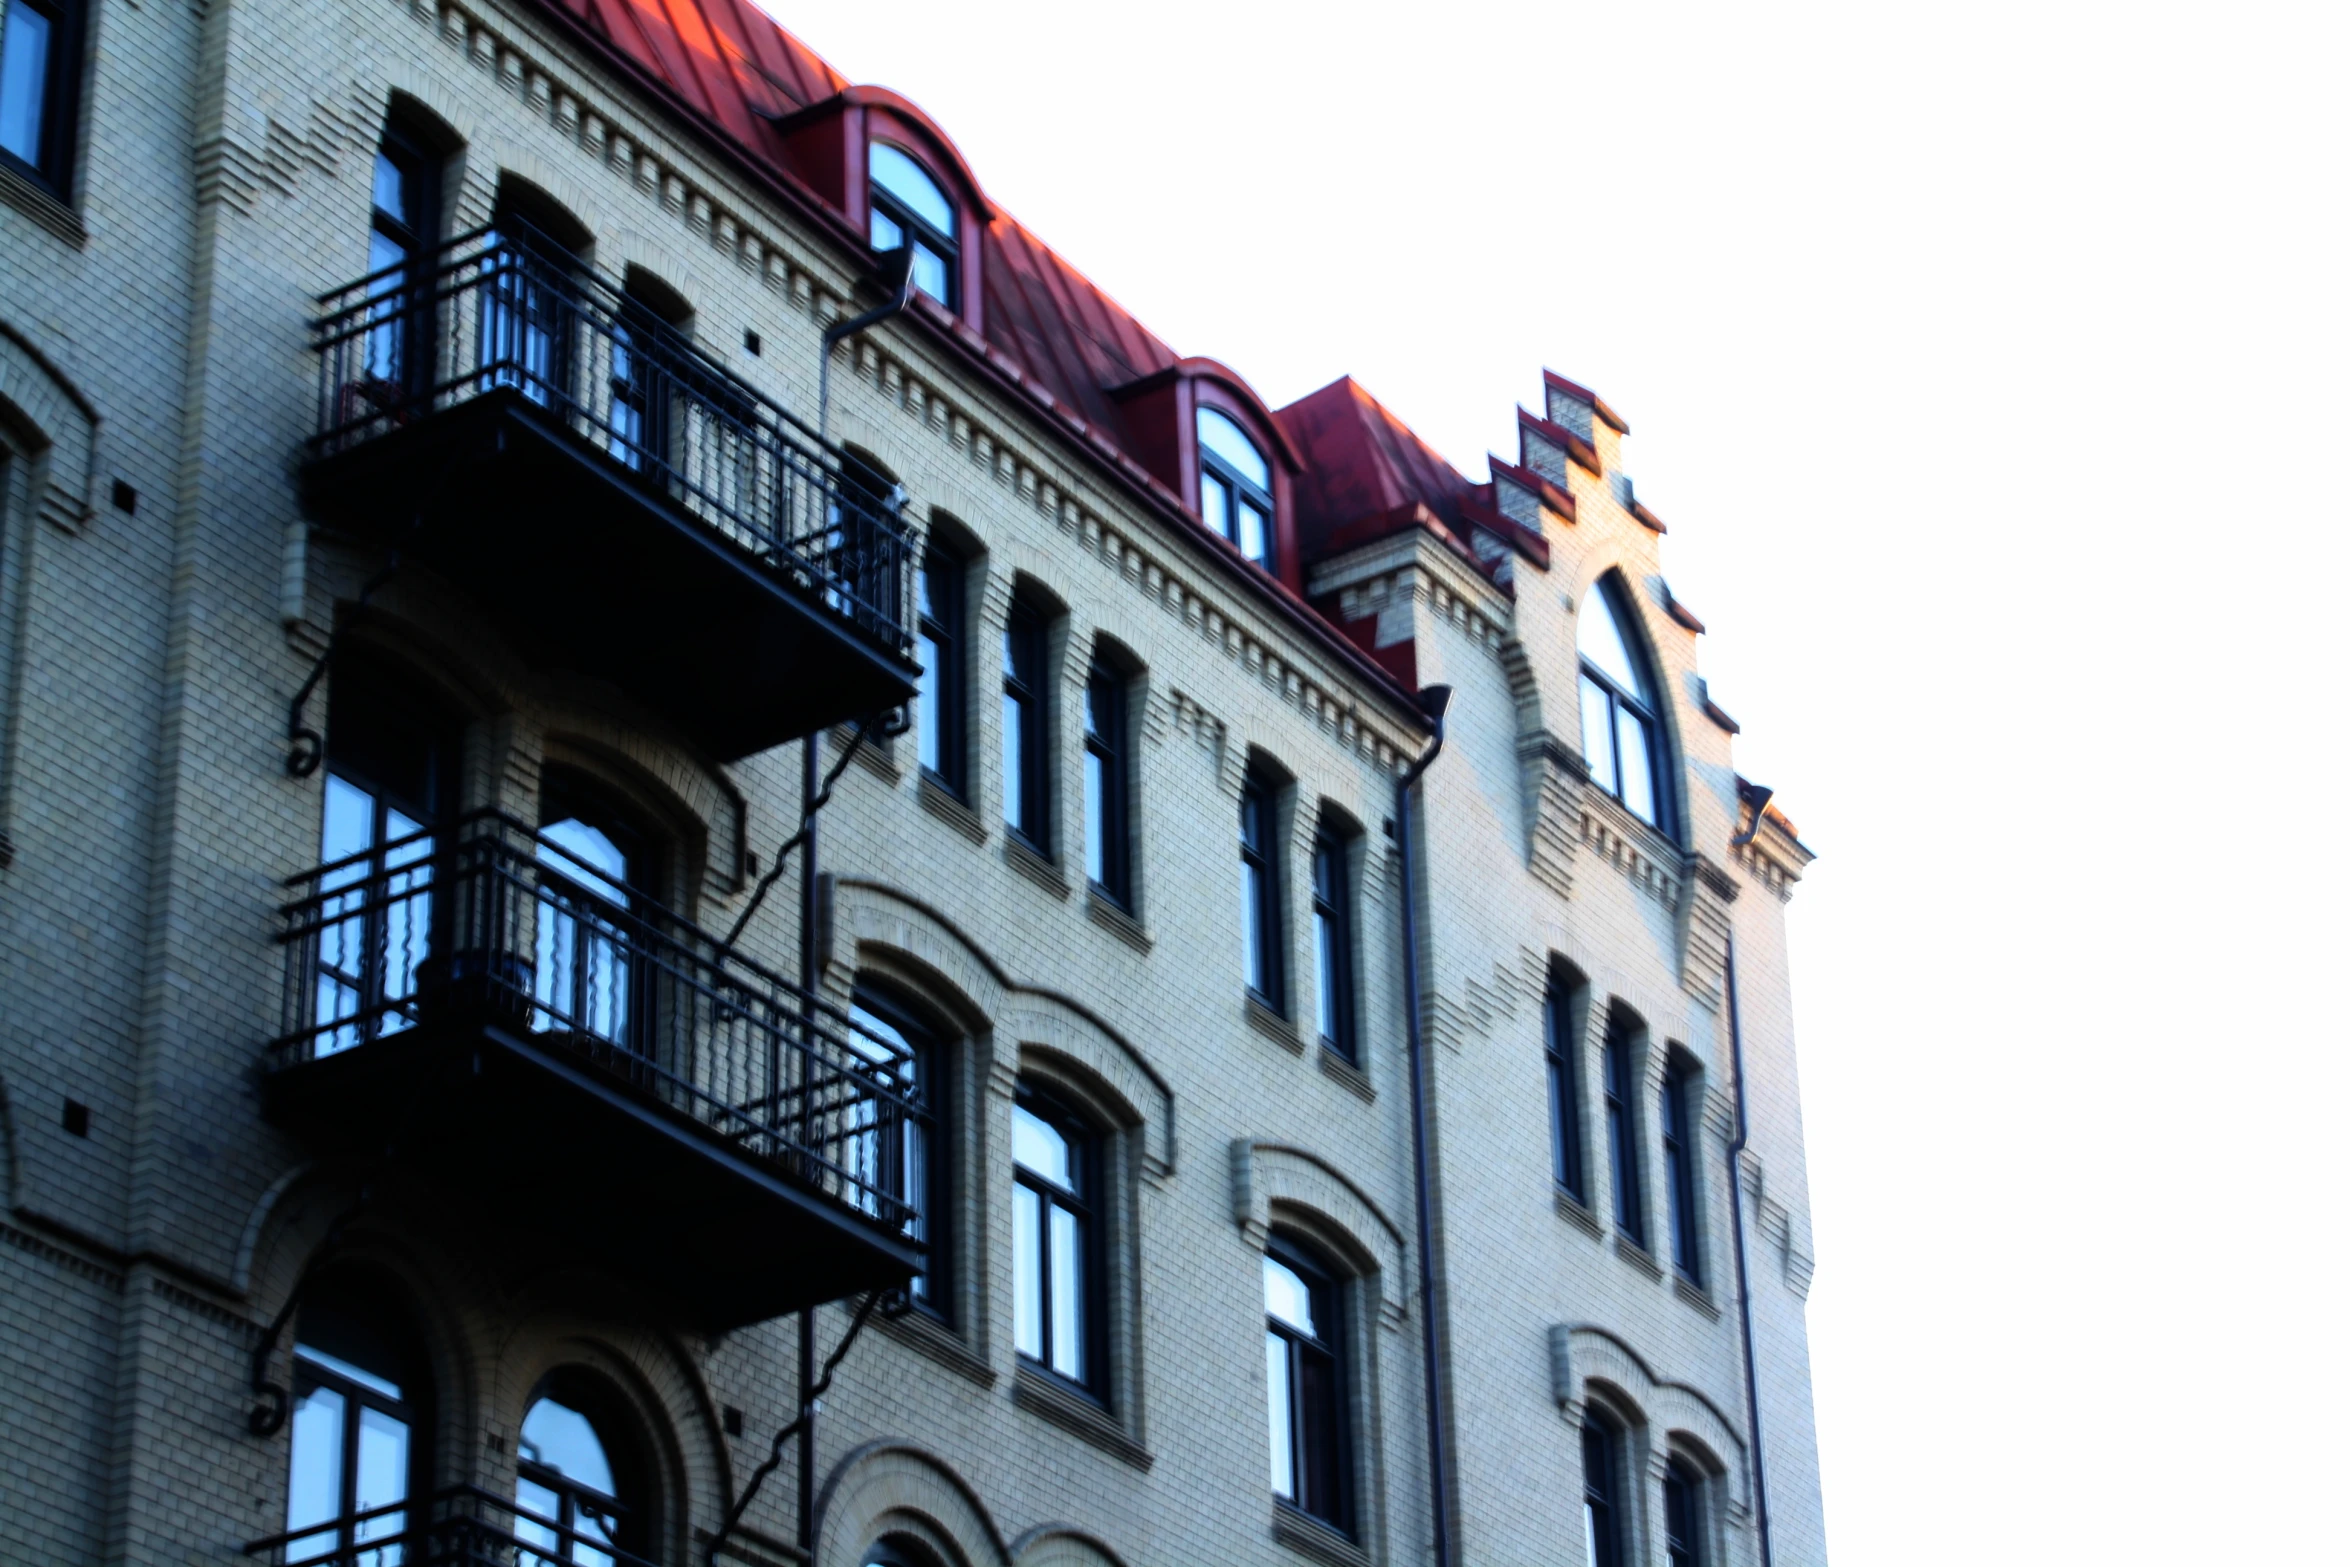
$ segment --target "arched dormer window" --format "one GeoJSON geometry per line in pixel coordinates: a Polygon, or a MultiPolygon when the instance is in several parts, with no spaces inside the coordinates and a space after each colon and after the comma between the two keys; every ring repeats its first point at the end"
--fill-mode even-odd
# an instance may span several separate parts
{"type": "Polygon", "coordinates": [[[897,145],[876,139],[868,145],[869,239],[876,253],[911,247],[911,274],[915,287],[951,309],[957,308],[955,280],[959,270],[959,228],[956,204],[919,162],[897,145]]]}
{"type": "Polygon", "coordinates": [[[1229,415],[1204,405],[1197,410],[1196,427],[1199,453],[1200,515],[1207,526],[1233,542],[1248,559],[1269,571],[1274,570],[1272,469],[1260,448],[1229,415]]]}
{"type": "Polygon", "coordinates": [[[1621,800],[1638,818],[1669,831],[1668,773],[1655,689],[1638,643],[1628,631],[1626,608],[1612,579],[1602,579],[1586,593],[1578,622],[1583,749],[1593,783],[1621,800]]]}

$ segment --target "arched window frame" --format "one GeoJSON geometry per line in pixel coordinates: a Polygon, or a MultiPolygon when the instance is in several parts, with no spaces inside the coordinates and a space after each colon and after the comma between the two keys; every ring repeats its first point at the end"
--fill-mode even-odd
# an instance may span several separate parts
{"type": "Polygon", "coordinates": [[[1590,1002],[1589,987],[1579,974],[1555,964],[1545,990],[1543,1017],[1545,1058],[1552,1140],[1554,1183],[1577,1203],[1589,1207],[1590,1191],[1584,1128],[1584,1064],[1582,1059],[1585,1015],[1590,1002]]]}
{"type": "Polygon", "coordinates": [[[1132,718],[1134,678],[1119,651],[1098,640],[1081,697],[1082,710],[1086,864],[1090,888],[1128,914],[1135,911],[1133,832],[1136,802],[1135,729],[1132,718]]]}
{"type": "Polygon", "coordinates": [[[386,1291],[372,1273],[363,1282],[331,1277],[309,1284],[297,1321],[293,1347],[293,1400],[288,1421],[286,1523],[289,1536],[281,1559],[300,1560],[404,1537],[424,1522],[430,1476],[431,1388],[429,1367],[413,1329],[385,1304],[386,1291]],[[330,1468],[333,1493],[324,1510],[305,1507],[305,1475],[315,1484],[330,1468]],[[388,1471],[384,1446],[397,1433],[398,1453],[388,1471]]]}
{"type": "Polygon", "coordinates": [[[1702,1289],[1705,1283],[1699,1206],[1702,1192],[1702,1075],[1695,1061],[1678,1049],[1668,1052],[1659,1091],[1659,1132],[1663,1153],[1672,1265],[1681,1278],[1702,1289]]]}
{"type": "Polygon", "coordinates": [[[1276,1506],[1299,1512],[1351,1538],[1355,1531],[1353,1320],[1357,1309],[1351,1271],[1325,1255],[1323,1248],[1289,1229],[1277,1229],[1269,1237],[1263,1260],[1285,1270],[1308,1290],[1312,1333],[1273,1309],[1273,1269],[1264,1267],[1268,1436],[1272,1455],[1271,1480],[1276,1506]]]}
{"type": "Polygon", "coordinates": [[[1115,1189],[1106,1131],[1085,1108],[1050,1085],[1023,1076],[1014,1097],[1013,1338],[1022,1365],[1102,1400],[1110,1384],[1107,1323],[1109,1247],[1113,1242],[1108,1220],[1115,1189]],[[1060,1139],[1066,1150],[1070,1178],[1064,1183],[1022,1161],[1018,1152],[1018,1116],[1032,1116],[1060,1139]],[[1055,1226],[1065,1214],[1073,1258],[1060,1248],[1055,1226]],[[1023,1241],[1022,1216],[1030,1210],[1037,1216],[1030,1239],[1023,1241]],[[1036,1326],[1031,1335],[1023,1301],[1034,1297],[1036,1326]],[[1080,1320],[1064,1334],[1072,1309],[1080,1320]]]}
{"type": "Polygon", "coordinates": [[[952,1259],[957,1238],[953,1200],[954,1153],[947,1142],[954,1134],[947,1112],[951,1102],[949,1042],[955,1031],[887,978],[865,975],[858,979],[851,1001],[851,1018],[905,1051],[912,1061],[908,1114],[895,1147],[873,1150],[885,1167],[876,1186],[911,1205],[917,1216],[906,1232],[926,1247],[925,1269],[910,1281],[908,1293],[916,1307],[951,1324],[956,1283],[952,1259]]]}
{"type": "Polygon", "coordinates": [[[1633,600],[1619,573],[1611,571],[1594,580],[1586,590],[1577,626],[1577,664],[1584,758],[1592,784],[1625,804],[1626,809],[1670,837],[1676,834],[1677,790],[1658,667],[1633,600]],[[1622,678],[1600,667],[1585,653],[1583,641],[1594,606],[1599,606],[1617,630],[1633,672],[1648,691],[1628,690],[1622,678]],[[1646,769],[1652,808],[1644,815],[1627,791],[1626,721],[1637,733],[1639,750],[1631,754],[1646,769]]]}
{"type": "Polygon", "coordinates": [[[1706,1475],[1684,1455],[1677,1453],[1668,1455],[1660,1487],[1660,1526],[1667,1567],[1707,1567],[1710,1555],[1707,1549],[1708,1491],[1706,1475]]]}
{"type": "Polygon", "coordinates": [[[1608,1412],[1593,1408],[1586,1410],[1581,1431],[1584,1518],[1587,1559],[1591,1567],[1630,1567],[1632,1556],[1627,1503],[1627,1474],[1630,1446],[1627,1427],[1608,1412]]]}
{"type": "Polygon", "coordinates": [[[914,246],[913,274],[916,287],[952,312],[960,313],[965,291],[963,253],[969,215],[956,190],[956,182],[943,174],[913,143],[913,138],[890,134],[891,126],[877,126],[867,140],[862,177],[865,183],[868,243],[880,255],[906,244],[914,246]],[[901,158],[928,182],[947,209],[955,231],[942,230],[933,219],[919,212],[905,196],[886,187],[878,170],[887,166],[901,158]]]}
{"type": "Polygon", "coordinates": [[[602,1567],[633,1567],[654,1555],[660,1531],[654,1476],[642,1435],[628,1401],[598,1375],[581,1366],[563,1366],[542,1377],[524,1404],[516,1426],[516,1516],[512,1532],[529,1548],[524,1555],[538,1567],[577,1562],[602,1567]],[[523,1433],[540,1404],[550,1401],[584,1418],[613,1479],[608,1492],[525,1454],[523,1433]],[[553,1495],[552,1512],[532,1488],[553,1495]],[[600,1514],[610,1525],[599,1530],[592,1516],[600,1514]]]}
{"type": "Polygon", "coordinates": [[[971,564],[978,551],[965,544],[958,529],[935,513],[917,577],[918,653],[923,669],[917,692],[917,745],[919,762],[926,776],[958,801],[971,804],[970,744],[974,727],[970,684],[971,564]]]}
{"type": "Polygon", "coordinates": [[[1610,1179],[1615,1227],[1624,1239],[1644,1249],[1649,1245],[1643,1174],[1641,1096],[1644,1024],[1624,1006],[1611,1005],[1602,1052],[1602,1091],[1608,1138],[1610,1179]]]}
{"type": "Polygon", "coordinates": [[[1252,421],[1215,402],[1202,400],[1195,402],[1192,434],[1197,456],[1197,506],[1203,523],[1233,544],[1252,563],[1277,576],[1279,569],[1279,530],[1275,461],[1263,436],[1251,428],[1252,421]],[[1234,460],[1215,449],[1207,437],[1211,421],[1221,421],[1245,442],[1265,472],[1262,480],[1241,470],[1234,460]],[[1252,540],[1244,519],[1257,516],[1260,535],[1252,540]]]}
{"type": "Polygon", "coordinates": [[[1309,865],[1311,917],[1311,956],[1314,967],[1316,1031],[1323,1047],[1351,1065],[1361,1066],[1360,868],[1363,830],[1337,806],[1325,801],[1318,811],[1309,865]]]}

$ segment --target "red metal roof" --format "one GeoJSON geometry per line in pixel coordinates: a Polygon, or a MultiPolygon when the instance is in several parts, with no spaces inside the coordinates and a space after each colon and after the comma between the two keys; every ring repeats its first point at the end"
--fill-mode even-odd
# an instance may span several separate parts
{"type": "Polygon", "coordinates": [[[1341,378],[1278,411],[1276,416],[1305,465],[1292,490],[1299,545],[1309,558],[1327,550],[1333,533],[1368,518],[1396,514],[1414,504],[1423,506],[1457,535],[1461,522],[1461,499],[1471,486],[1464,477],[1349,376],[1341,378]]]}

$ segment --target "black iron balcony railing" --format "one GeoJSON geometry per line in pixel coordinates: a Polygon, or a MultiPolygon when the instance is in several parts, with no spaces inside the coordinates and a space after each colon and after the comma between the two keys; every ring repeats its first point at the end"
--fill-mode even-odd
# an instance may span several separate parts
{"type": "Polygon", "coordinates": [[[901,659],[912,645],[905,609],[911,537],[894,500],[853,479],[835,448],[692,344],[645,305],[543,239],[511,226],[478,230],[446,244],[420,264],[388,268],[323,296],[314,336],[320,359],[315,457],[330,458],[469,402],[503,393],[526,404],[612,470],[660,497],[901,659]]]}
{"type": "Polygon", "coordinates": [[[494,1026],[591,1072],[597,1083],[729,1150],[895,1235],[913,1219],[906,1179],[909,1119],[920,1116],[915,1063],[900,1047],[652,901],[618,887],[546,836],[496,812],[479,812],[444,828],[412,834],[292,878],[281,939],[286,949],[283,1033],[268,1047],[268,1071],[278,1077],[340,1054],[393,1048],[403,1036],[443,1022],[494,1026]]]}
{"type": "Polygon", "coordinates": [[[574,1563],[606,1564],[610,1567],[652,1567],[646,1559],[616,1547],[607,1533],[592,1526],[585,1530],[538,1515],[476,1486],[455,1486],[439,1491],[415,1504],[404,1500],[327,1523],[294,1530],[249,1543],[243,1554],[267,1558],[271,1567],[560,1567],[574,1563]]]}

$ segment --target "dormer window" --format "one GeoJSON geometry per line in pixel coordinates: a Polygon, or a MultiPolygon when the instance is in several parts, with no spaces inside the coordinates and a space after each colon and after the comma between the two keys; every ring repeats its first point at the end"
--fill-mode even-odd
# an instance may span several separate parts
{"type": "Polygon", "coordinates": [[[1203,407],[1197,411],[1196,429],[1199,452],[1200,514],[1207,526],[1233,542],[1248,559],[1269,571],[1274,569],[1272,474],[1265,455],[1235,421],[1219,410],[1203,407]]]}
{"type": "Polygon", "coordinates": [[[954,281],[958,267],[958,214],[955,204],[926,170],[900,147],[876,140],[869,145],[870,244],[877,253],[910,246],[913,285],[952,310],[956,305],[954,281]]]}

